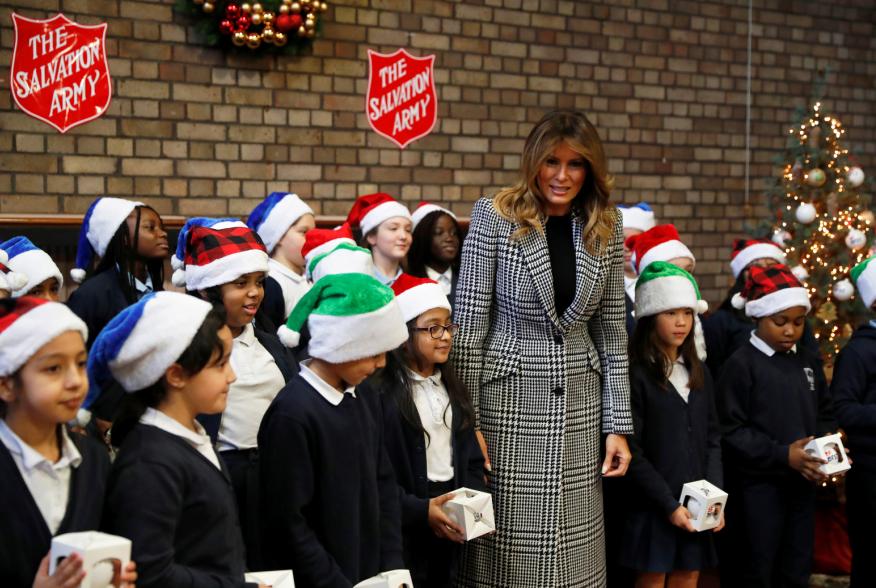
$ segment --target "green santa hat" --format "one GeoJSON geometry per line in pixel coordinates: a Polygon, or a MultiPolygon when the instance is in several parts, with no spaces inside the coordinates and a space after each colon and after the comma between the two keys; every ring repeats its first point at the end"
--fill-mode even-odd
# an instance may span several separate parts
{"type": "Polygon", "coordinates": [[[310,335],[308,350],[310,356],[332,363],[342,363],[370,357],[395,349],[408,339],[408,330],[392,290],[371,276],[358,273],[328,275],[317,281],[304,297],[299,300],[289,317],[286,324],[278,329],[280,340],[288,347],[296,347],[300,341],[301,330],[307,325],[310,335]]]}
{"type": "Polygon", "coordinates": [[[876,299],[876,263],[872,263],[876,257],[870,257],[854,267],[851,271],[851,276],[861,296],[863,303],[870,309],[876,299]]]}
{"type": "Polygon", "coordinates": [[[637,319],[677,308],[690,308],[697,314],[705,312],[708,308],[707,302],[702,299],[697,283],[691,274],[675,265],[664,261],[656,261],[649,264],[640,274],[636,285],[635,304],[635,315],[637,319]]]}

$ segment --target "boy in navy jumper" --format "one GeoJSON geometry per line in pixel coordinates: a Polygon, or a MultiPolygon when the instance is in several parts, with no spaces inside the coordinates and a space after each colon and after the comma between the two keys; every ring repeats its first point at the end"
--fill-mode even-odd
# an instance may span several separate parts
{"type": "Polygon", "coordinates": [[[806,314],[810,308],[807,291],[785,265],[777,264],[766,268],[752,267],[744,289],[733,301],[736,308],[744,306],[747,315],[756,320],[756,330],[752,332],[750,342],[735,352],[727,362],[719,382],[718,406],[722,429],[727,490],[735,504],[727,513],[727,531],[732,534],[733,547],[728,554],[736,561],[722,561],[722,569],[742,574],[730,585],[759,586],[808,586],[814,542],[815,485],[826,478],[818,469],[825,460],[805,453],[804,446],[815,437],[827,434],[837,429],[825,380],[815,356],[797,344],[802,335],[806,314]]]}
{"type": "Polygon", "coordinates": [[[400,505],[394,474],[384,448],[379,399],[375,393],[357,385],[385,363],[385,353],[403,343],[409,335],[392,291],[367,275],[350,273],[324,276],[297,304],[280,334],[285,345],[295,348],[306,323],[311,337],[307,348],[311,359],[303,362],[300,373],[281,391],[264,416],[258,436],[260,458],[262,545],[267,568],[292,568],[297,583],[307,586],[347,588],[380,572],[403,567],[400,525],[400,505]]]}
{"type": "MultiPolygon", "coordinates": [[[[876,586],[876,538],[872,532],[876,523],[876,321],[872,320],[858,328],[836,359],[831,389],[840,425],[848,436],[849,445],[854,447],[855,466],[847,475],[846,484],[848,529],[852,552],[851,587],[856,588],[876,586]]],[[[862,301],[870,310],[876,310],[876,264],[872,256],[854,268],[852,273],[862,301]]]]}

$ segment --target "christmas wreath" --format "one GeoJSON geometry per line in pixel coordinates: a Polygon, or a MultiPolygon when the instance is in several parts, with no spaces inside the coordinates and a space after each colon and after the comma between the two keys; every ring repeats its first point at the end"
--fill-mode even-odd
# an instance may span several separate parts
{"type": "Polygon", "coordinates": [[[177,11],[191,14],[197,21],[194,27],[210,46],[224,45],[248,48],[252,50],[263,49],[295,53],[312,42],[321,27],[321,14],[327,12],[328,4],[317,0],[265,0],[253,3],[236,0],[177,0],[177,11]]]}

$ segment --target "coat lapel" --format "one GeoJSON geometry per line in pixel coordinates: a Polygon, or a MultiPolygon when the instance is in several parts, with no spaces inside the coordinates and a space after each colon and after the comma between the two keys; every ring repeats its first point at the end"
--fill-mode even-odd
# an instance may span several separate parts
{"type": "Polygon", "coordinates": [[[572,224],[572,231],[575,250],[576,281],[576,291],[572,302],[561,317],[561,324],[564,329],[570,328],[582,315],[587,306],[599,274],[602,259],[594,257],[587,251],[583,238],[583,226],[584,220],[580,215],[574,214],[572,224]]]}
{"type": "Polygon", "coordinates": [[[532,230],[518,241],[522,255],[531,275],[535,289],[553,324],[559,328],[559,320],[556,312],[554,294],[553,279],[546,237],[543,231],[532,230]]]}

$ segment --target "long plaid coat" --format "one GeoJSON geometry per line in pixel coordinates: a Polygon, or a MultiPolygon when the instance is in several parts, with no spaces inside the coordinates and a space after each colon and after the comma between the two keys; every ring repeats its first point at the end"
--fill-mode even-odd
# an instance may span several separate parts
{"type": "Polygon", "coordinates": [[[498,216],[491,199],[483,198],[476,203],[464,247],[454,317],[462,326],[453,348],[455,366],[472,395],[478,423],[489,445],[497,533],[468,544],[460,571],[460,586],[527,587],[603,586],[606,580],[600,468],[601,433],[632,434],[624,308],[622,230],[620,214],[606,253],[596,257],[586,251],[582,236],[583,220],[576,216],[573,221],[576,257],[576,289],[573,301],[561,317],[556,314],[549,253],[544,232],[533,231],[515,242],[509,238],[518,226],[498,216]]]}

